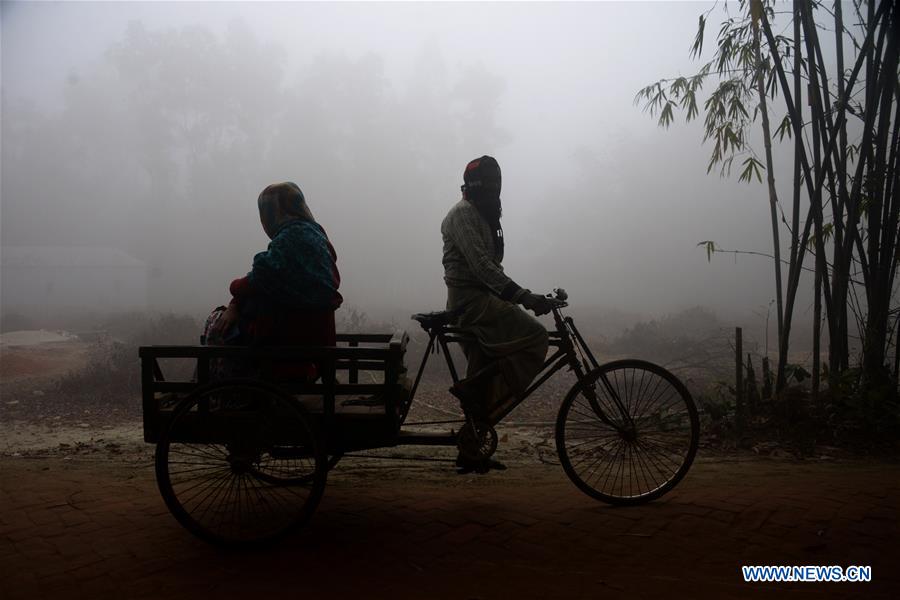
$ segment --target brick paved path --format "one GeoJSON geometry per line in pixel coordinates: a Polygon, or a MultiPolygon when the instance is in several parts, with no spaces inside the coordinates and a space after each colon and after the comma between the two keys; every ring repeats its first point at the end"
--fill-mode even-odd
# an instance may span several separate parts
{"type": "Polygon", "coordinates": [[[333,471],[323,502],[308,529],[272,549],[251,554],[227,553],[194,539],[166,512],[148,464],[117,460],[1,458],[0,471],[0,598],[288,598],[451,598],[455,599],[705,597],[900,597],[900,548],[897,543],[900,508],[900,465],[847,462],[834,464],[762,461],[700,461],[679,488],[661,500],[639,507],[613,509],[580,494],[558,467],[532,462],[486,476],[457,476],[443,464],[377,470],[361,460],[333,471]],[[743,584],[740,564],[872,565],[873,583],[797,584],[743,584]]]}

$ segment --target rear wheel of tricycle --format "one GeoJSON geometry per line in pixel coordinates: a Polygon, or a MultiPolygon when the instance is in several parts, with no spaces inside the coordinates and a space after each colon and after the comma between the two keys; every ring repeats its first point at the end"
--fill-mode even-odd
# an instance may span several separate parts
{"type": "Polygon", "coordinates": [[[292,398],[274,387],[257,382],[234,380],[214,383],[199,389],[179,403],[157,444],[155,460],[157,483],[166,505],[179,522],[198,537],[216,544],[241,546],[272,541],[300,527],[310,519],[323,494],[327,473],[327,460],[322,443],[307,413],[292,398]]]}
{"type": "Polygon", "coordinates": [[[608,503],[622,505],[639,504],[660,497],[677,485],[690,468],[698,446],[699,422],[695,405],[688,391],[676,377],[660,366],[640,360],[622,360],[605,364],[589,373],[571,389],[561,406],[556,423],[556,442],[558,454],[565,472],[578,488],[590,496],[608,503]]]}

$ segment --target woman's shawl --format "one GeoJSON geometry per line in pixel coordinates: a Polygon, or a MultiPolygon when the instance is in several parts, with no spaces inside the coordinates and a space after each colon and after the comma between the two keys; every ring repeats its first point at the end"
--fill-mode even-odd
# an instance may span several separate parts
{"type": "Polygon", "coordinates": [[[266,251],[256,254],[253,260],[253,266],[248,278],[252,286],[262,291],[271,300],[287,308],[300,309],[337,309],[343,300],[338,291],[340,277],[336,265],[336,254],[323,229],[316,223],[304,220],[294,220],[285,224],[276,232],[266,251]]]}

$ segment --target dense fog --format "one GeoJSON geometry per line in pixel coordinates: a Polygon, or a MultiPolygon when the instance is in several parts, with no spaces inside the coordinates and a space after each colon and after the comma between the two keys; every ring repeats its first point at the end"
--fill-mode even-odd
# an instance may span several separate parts
{"type": "MultiPolygon", "coordinates": [[[[713,7],[708,3],[324,3],[2,3],[2,242],[4,256],[20,256],[22,246],[111,248],[144,267],[147,309],[198,313],[228,301],[228,282],[247,272],[254,254],[267,246],[256,208],[256,196],[270,182],[295,180],[337,249],[345,306],[389,318],[444,306],[439,222],[458,198],[464,164],[483,153],[495,156],[502,167],[506,270],[519,284],[541,292],[558,285],[569,289],[574,312],[607,309],[654,315],[703,304],[730,319],[761,318],[774,295],[771,259],[749,256],[707,255],[697,244],[710,238],[725,248],[772,252],[766,184],[706,173],[710,147],[701,144],[702,126],[679,119],[666,131],[634,103],[635,92],[659,78],[692,74],[699,65],[688,57],[699,14],[713,7]]],[[[28,311],[7,286],[15,260],[4,261],[3,310],[28,311]]],[[[790,176],[785,146],[777,183],[787,191],[790,176]]],[[[43,292],[56,307],[76,304],[47,287],[43,292]]],[[[798,320],[808,321],[811,301],[798,302],[798,320]]],[[[116,293],[102,295],[115,305],[116,293]]]]}

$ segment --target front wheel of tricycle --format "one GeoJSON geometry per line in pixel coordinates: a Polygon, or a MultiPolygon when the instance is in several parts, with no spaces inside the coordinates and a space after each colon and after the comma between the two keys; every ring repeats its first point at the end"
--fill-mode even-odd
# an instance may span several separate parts
{"type": "Polygon", "coordinates": [[[670,491],[686,474],[695,456],[699,438],[699,420],[693,400],[684,385],[672,374],[660,366],[640,360],[621,360],[605,364],[584,376],[570,391],[561,405],[556,424],[556,442],[559,458],[566,473],[576,486],[591,497],[616,505],[635,505],[655,499],[670,491]]]}
{"type": "Polygon", "coordinates": [[[327,473],[327,460],[322,443],[308,414],[293,399],[275,387],[255,381],[232,380],[214,383],[200,388],[178,404],[157,444],[155,462],[157,483],[167,507],[184,527],[205,541],[228,546],[245,546],[270,542],[300,527],[310,519],[323,494],[327,473]]]}

